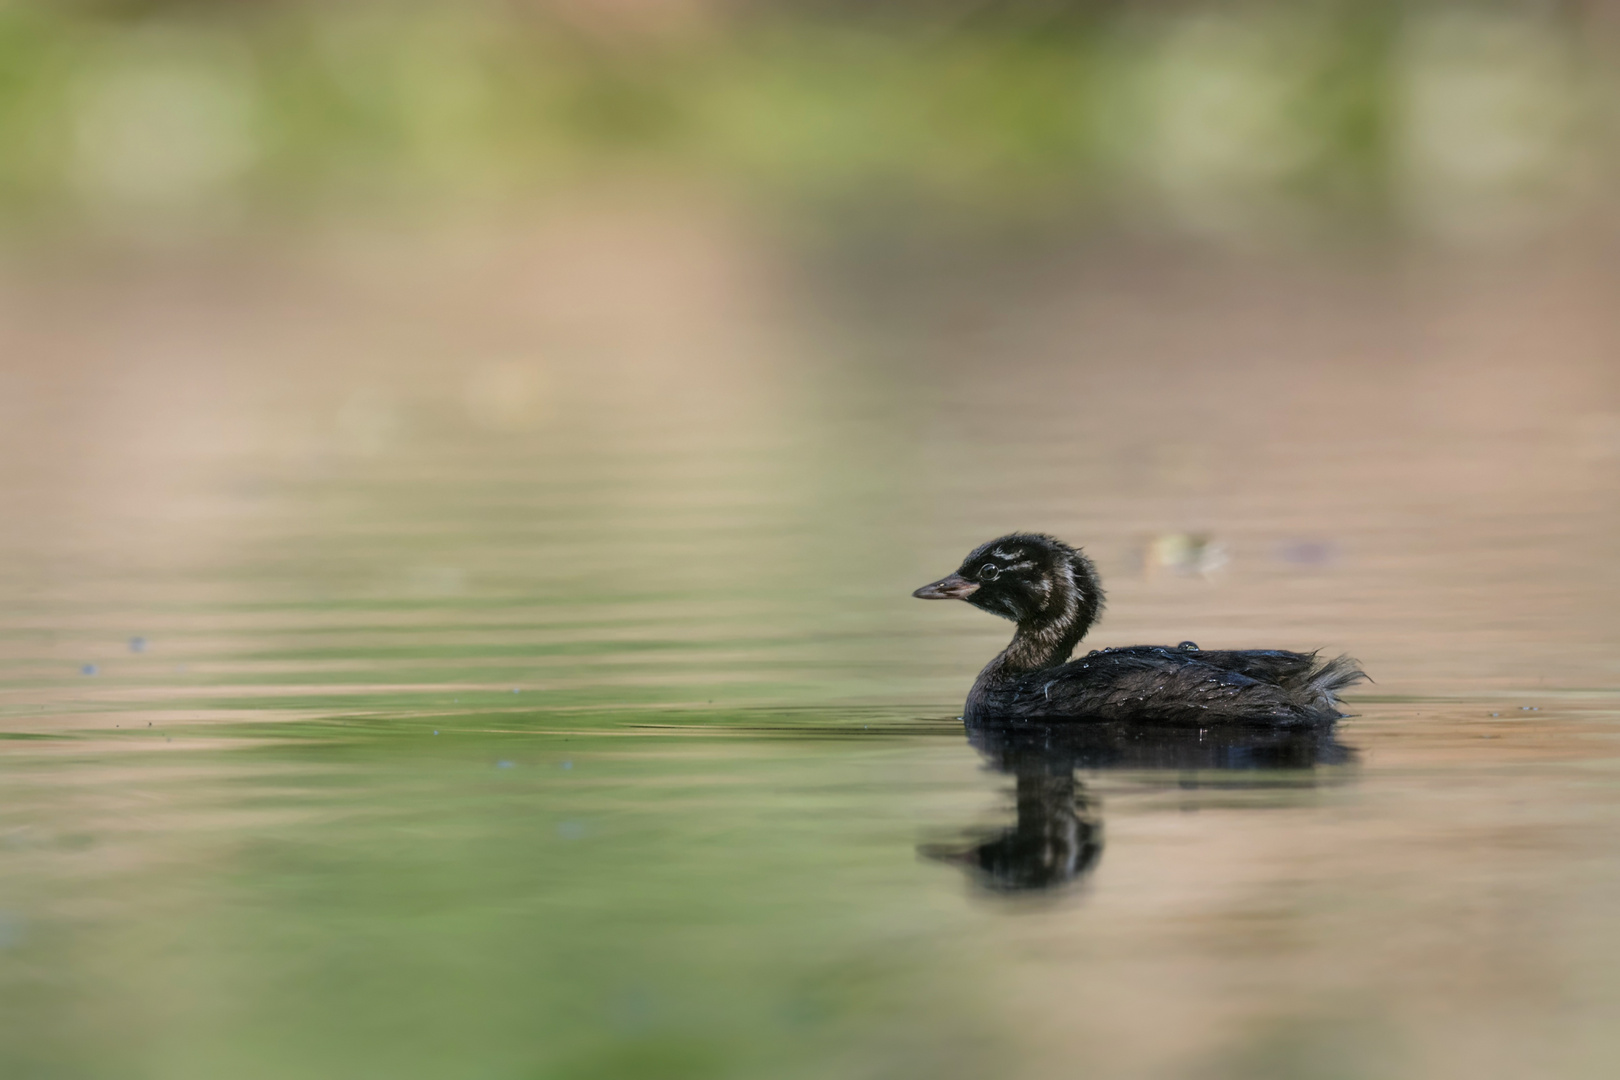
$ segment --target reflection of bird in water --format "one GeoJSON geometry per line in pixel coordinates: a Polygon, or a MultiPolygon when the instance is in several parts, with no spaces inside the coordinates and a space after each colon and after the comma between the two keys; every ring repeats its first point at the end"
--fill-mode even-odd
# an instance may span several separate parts
{"type": "Polygon", "coordinates": [[[1349,657],[1319,663],[1315,655],[1278,650],[1202,650],[1190,641],[1177,646],[1137,646],[1094,651],[1074,661],[1068,658],[1102,611],[1103,594],[1094,565],[1081,552],[1054,538],[1035,534],[1010,534],[976,548],[956,572],[913,593],[923,599],[959,599],[1018,623],[1012,642],[981,671],[970,692],[963,715],[970,720],[1015,719],[1077,719],[1205,726],[1236,723],[1293,726],[1320,724],[1339,718],[1337,693],[1367,677],[1349,657]]]}
{"type": "MultiPolygon", "coordinates": [[[[1249,773],[1253,785],[1308,778],[1313,767],[1352,762],[1355,753],[1335,739],[1330,725],[1286,729],[1238,726],[1201,730],[1180,726],[1148,726],[1136,723],[968,723],[967,736],[993,769],[1016,776],[1016,819],[1014,825],[953,842],[924,844],[918,850],[927,857],[960,865],[985,889],[1002,894],[1041,892],[1073,883],[1095,869],[1103,849],[1100,807],[1075,775],[1076,769],[1102,770],[1175,771],[1185,785],[1196,784],[1196,773],[1203,770],[1249,773]]],[[[1245,786],[1229,777],[1223,777],[1222,787],[1245,786]]]]}
{"type": "Polygon", "coordinates": [[[1102,852],[1101,822],[1073,770],[1051,771],[1034,761],[1016,771],[1016,823],[1011,827],[976,836],[971,844],[924,844],[920,850],[925,856],[962,865],[988,890],[1005,893],[1047,890],[1076,880],[1093,869],[1102,852]]]}

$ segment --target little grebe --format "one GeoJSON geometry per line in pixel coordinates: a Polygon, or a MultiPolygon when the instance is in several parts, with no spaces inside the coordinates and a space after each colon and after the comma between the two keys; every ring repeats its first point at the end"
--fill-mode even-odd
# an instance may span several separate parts
{"type": "Polygon", "coordinates": [[[1191,641],[1175,646],[1134,646],[1094,651],[1075,661],[1068,657],[1101,613],[1104,597],[1094,565],[1082,552],[1048,535],[1014,533],[975,548],[956,572],[913,593],[922,599],[959,599],[1018,623],[1011,644],[982,670],[969,693],[963,716],[969,721],[1073,719],[1158,724],[1258,723],[1272,725],[1326,724],[1339,718],[1337,693],[1367,677],[1347,656],[1320,663],[1315,654],[1273,650],[1201,650],[1191,641]]]}

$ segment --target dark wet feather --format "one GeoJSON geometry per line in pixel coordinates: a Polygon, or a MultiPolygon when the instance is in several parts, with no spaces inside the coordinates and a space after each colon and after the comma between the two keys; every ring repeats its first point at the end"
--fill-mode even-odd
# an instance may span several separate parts
{"type": "Polygon", "coordinates": [[[1095,652],[1066,664],[1022,674],[976,688],[967,708],[973,717],[1010,716],[1031,719],[1082,719],[1200,725],[1215,723],[1250,722],[1284,725],[1307,725],[1339,717],[1336,692],[1364,677],[1345,659],[1319,663],[1314,655],[1274,650],[1192,651],[1160,646],[1138,646],[1095,652]]]}

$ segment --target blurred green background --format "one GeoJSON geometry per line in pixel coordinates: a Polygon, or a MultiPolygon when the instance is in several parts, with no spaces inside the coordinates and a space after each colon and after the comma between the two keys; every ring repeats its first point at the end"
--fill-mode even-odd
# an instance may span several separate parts
{"type": "Polygon", "coordinates": [[[11,229],[74,225],[218,228],[245,215],[473,211],[603,179],[704,182],[767,204],[894,220],[1097,221],[1243,235],[1363,234],[1410,230],[1454,236],[1520,234],[1577,219],[1606,204],[1616,162],[1615,54],[1608,5],[1351,3],[1182,5],[954,0],[862,4],[623,0],[319,3],[10,1],[0,11],[0,206],[11,229]]]}

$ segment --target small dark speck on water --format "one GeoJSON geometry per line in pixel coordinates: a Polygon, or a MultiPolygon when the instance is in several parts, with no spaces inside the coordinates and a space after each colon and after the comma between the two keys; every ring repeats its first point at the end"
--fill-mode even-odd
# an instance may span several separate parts
{"type": "Polygon", "coordinates": [[[651,1027],[656,1017],[656,1004],[651,994],[644,989],[635,988],[620,996],[610,1007],[610,1016],[615,1027],[627,1032],[642,1032],[651,1027]]]}
{"type": "Polygon", "coordinates": [[[19,916],[8,913],[0,913],[0,949],[8,949],[21,943],[26,936],[27,926],[25,921],[19,916]]]}
{"type": "Polygon", "coordinates": [[[87,663],[82,665],[80,671],[82,675],[89,676],[94,676],[99,674],[99,669],[97,665],[93,663],[87,663]]]}
{"type": "Polygon", "coordinates": [[[146,650],[147,642],[145,638],[141,636],[135,636],[129,639],[128,646],[130,651],[134,653],[142,653],[146,650]]]}
{"type": "Polygon", "coordinates": [[[502,769],[508,769],[514,767],[514,762],[507,760],[501,760],[496,763],[496,767],[502,769]]]}

